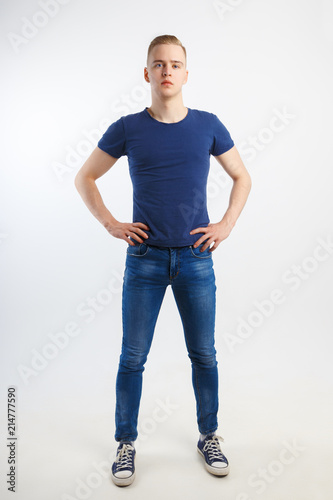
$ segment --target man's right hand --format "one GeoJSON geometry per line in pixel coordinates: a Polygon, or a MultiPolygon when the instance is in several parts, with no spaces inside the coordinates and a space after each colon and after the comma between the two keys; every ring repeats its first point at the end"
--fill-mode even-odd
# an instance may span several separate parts
{"type": "Polygon", "coordinates": [[[107,230],[114,237],[124,240],[133,247],[136,244],[130,240],[129,237],[141,243],[149,237],[142,229],[149,231],[151,229],[145,224],[140,222],[126,223],[121,223],[115,219],[105,205],[96,184],[96,180],[106,173],[116,162],[118,158],[112,156],[102,150],[97,146],[85,162],[75,177],[75,185],[80,195],[90,211],[107,230]]]}
{"type": "Polygon", "coordinates": [[[118,221],[112,224],[105,224],[107,231],[113,236],[120,239],[124,239],[126,242],[132,246],[135,246],[135,243],[128,238],[130,237],[141,243],[149,237],[143,230],[144,229],[149,231],[151,229],[145,224],[140,222],[128,223],[123,223],[118,221]]]}

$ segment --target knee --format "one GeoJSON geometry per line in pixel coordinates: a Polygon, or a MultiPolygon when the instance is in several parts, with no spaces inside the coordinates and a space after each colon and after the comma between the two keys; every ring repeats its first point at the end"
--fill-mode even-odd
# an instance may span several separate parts
{"type": "Polygon", "coordinates": [[[120,358],[120,366],[124,368],[127,371],[137,372],[138,371],[144,372],[144,366],[146,362],[147,358],[147,353],[143,352],[134,352],[136,351],[126,349],[122,351],[120,358]]]}
{"type": "Polygon", "coordinates": [[[218,363],[216,359],[216,352],[211,352],[213,353],[204,353],[190,354],[189,356],[193,365],[197,366],[199,368],[207,369],[216,367],[218,363]]]}

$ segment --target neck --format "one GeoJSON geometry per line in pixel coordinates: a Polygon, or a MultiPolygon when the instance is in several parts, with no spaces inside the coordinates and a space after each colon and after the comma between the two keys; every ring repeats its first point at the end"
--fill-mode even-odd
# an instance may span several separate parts
{"type": "Polygon", "coordinates": [[[151,115],[155,119],[162,122],[171,123],[177,122],[183,119],[187,114],[187,109],[183,103],[181,94],[178,99],[163,101],[157,100],[152,97],[152,104],[147,110],[151,115]]]}

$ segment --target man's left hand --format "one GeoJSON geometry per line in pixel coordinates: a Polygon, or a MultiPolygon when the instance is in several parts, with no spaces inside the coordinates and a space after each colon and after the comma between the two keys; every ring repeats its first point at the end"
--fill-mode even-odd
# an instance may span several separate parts
{"type": "Polygon", "coordinates": [[[205,233],[192,245],[195,247],[199,246],[201,243],[206,242],[203,246],[200,251],[202,252],[206,250],[210,245],[210,244],[214,242],[214,245],[210,248],[210,252],[214,251],[222,241],[228,237],[232,229],[233,228],[224,221],[220,221],[219,223],[209,223],[207,227],[200,227],[190,231],[190,234],[205,233]]]}

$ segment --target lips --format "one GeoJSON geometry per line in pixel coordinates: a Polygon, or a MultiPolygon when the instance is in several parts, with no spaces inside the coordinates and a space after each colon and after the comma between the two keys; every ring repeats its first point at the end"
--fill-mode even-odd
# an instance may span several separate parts
{"type": "Polygon", "coordinates": [[[163,85],[167,84],[172,85],[173,85],[172,82],[168,81],[163,81],[162,84],[163,85]]]}

